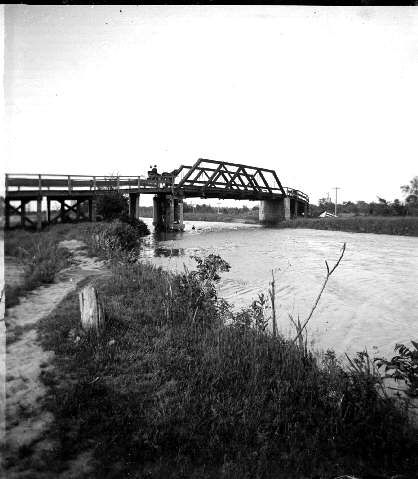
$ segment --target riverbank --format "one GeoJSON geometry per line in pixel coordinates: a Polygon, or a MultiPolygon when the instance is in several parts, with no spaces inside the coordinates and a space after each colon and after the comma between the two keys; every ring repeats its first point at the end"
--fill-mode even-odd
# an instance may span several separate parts
{"type": "MultiPolygon", "coordinates": [[[[336,231],[341,231],[363,233],[385,234],[409,236],[418,236],[418,217],[406,216],[387,217],[371,216],[354,216],[352,217],[324,218],[300,218],[284,221],[273,227],[279,228],[303,228],[336,231]]],[[[258,214],[240,215],[234,215],[211,213],[201,213],[197,214],[190,212],[184,213],[184,220],[189,221],[226,222],[234,222],[246,224],[259,224],[258,214]]],[[[141,216],[147,218],[152,218],[151,214],[147,212],[141,216]]]]}
{"type": "MultiPolygon", "coordinates": [[[[86,335],[80,327],[77,289],[73,290],[52,313],[41,319],[37,327],[43,350],[54,352],[51,365],[41,377],[48,391],[43,407],[54,417],[48,433],[55,447],[45,452],[37,466],[55,477],[64,477],[69,464],[88,462],[88,477],[171,477],[228,478],[273,477],[284,478],[329,477],[348,472],[360,476],[372,472],[378,477],[387,478],[396,473],[406,473],[415,466],[416,435],[404,412],[395,406],[395,401],[379,394],[377,374],[362,355],[356,359],[357,368],[347,369],[330,353],[317,359],[281,336],[274,337],[267,331],[267,319],[260,301],[236,314],[217,297],[215,284],[219,274],[229,268],[217,256],[198,263],[194,271],[172,274],[146,263],[132,263],[135,257],[110,246],[91,234],[90,225],[81,225],[70,232],[87,243],[89,253],[108,258],[111,277],[93,279],[104,307],[107,327],[99,338],[86,335]]],[[[27,448],[22,453],[29,467],[31,455],[27,448]]]]}
{"type": "Polygon", "coordinates": [[[395,235],[418,236],[418,217],[385,217],[363,216],[354,216],[356,217],[338,218],[299,218],[281,223],[275,227],[282,228],[305,228],[364,233],[386,234],[395,235]]]}
{"type": "MultiPolygon", "coordinates": [[[[85,279],[105,272],[104,264],[88,257],[83,253],[83,244],[76,240],[61,240],[62,236],[67,236],[69,232],[64,226],[45,233],[45,238],[40,238],[38,234],[33,234],[33,243],[46,242],[52,249],[51,254],[57,247],[66,251],[65,257],[71,257],[71,262],[56,270],[54,277],[45,283],[34,286],[32,281],[30,290],[23,288],[34,269],[24,268],[17,275],[9,274],[11,256],[6,258],[6,282],[12,277],[20,288],[12,290],[13,305],[6,308],[6,349],[7,367],[5,379],[6,401],[5,413],[6,419],[6,440],[2,447],[2,465],[9,478],[38,477],[48,478],[58,477],[49,470],[49,463],[48,459],[57,447],[53,432],[55,421],[54,415],[46,405],[48,398],[48,389],[45,378],[54,375],[53,351],[43,348],[39,341],[38,327],[41,321],[46,317],[85,279]]],[[[22,232],[8,232],[6,236],[6,247],[9,253],[16,252],[13,248],[22,237],[22,232]]],[[[45,267],[42,262],[37,262],[37,269],[45,267]]],[[[10,304],[10,297],[5,299],[10,304]]]]}

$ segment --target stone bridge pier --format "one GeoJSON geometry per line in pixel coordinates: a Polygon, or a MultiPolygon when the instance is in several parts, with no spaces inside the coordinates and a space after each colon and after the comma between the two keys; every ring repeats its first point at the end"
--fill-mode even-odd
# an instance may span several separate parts
{"type": "Polygon", "coordinates": [[[296,218],[299,216],[307,217],[308,213],[308,205],[305,203],[289,197],[284,197],[284,198],[269,200],[264,200],[260,201],[259,218],[260,223],[273,225],[280,222],[296,218]]]}
{"type": "Polygon", "coordinates": [[[153,225],[157,230],[170,231],[181,231],[184,229],[183,214],[183,197],[179,196],[158,194],[153,197],[153,225]]]}

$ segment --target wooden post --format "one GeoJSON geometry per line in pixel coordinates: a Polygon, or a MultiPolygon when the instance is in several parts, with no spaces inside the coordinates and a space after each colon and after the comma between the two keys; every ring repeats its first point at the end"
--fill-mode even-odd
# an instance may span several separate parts
{"type": "Polygon", "coordinates": [[[137,195],[136,194],[135,204],[135,208],[136,214],[135,218],[138,219],[139,219],[140,215],[140,196],[139,191],[137,195]]]}
{"type": "Polygon", "coordinates": [[[61,222],[64,223],[65,221],[66,216],[65,207],[65,200],[58,200],[60,201],[61,209],[61,222]]]}
{"type": "Polygon", "coordinates": [[[50,224],[51,218],[51,199],[47,197],[47,220],[48,224],[50,224]]]}
{"type": "Polygon", "coordinates": [[[72,176],[68,175],[68,190],[71,195],[72,186],[71,188],[71,177],[72,176]]]}
{"type": "Polygon", "coordinates": [[[90,205],[91,205],[91,212],[90,217],[92,222],[96,222],[96,209],[97,203],[96,198],[92,198],[90,205]]]}
{"type": "Polygon", "coordinates": [[[80,219],[80,200],[77,200],[76,205],[76,220],[79,221],[80,219]]]}
{"type": "Polygon", "coordinates": [[[104,325],[104,317],[102,305],[100,303],[97,292],[93,286],[89,285],[82,289],[79,293],[81,323],[84,330],[88,331],[92,331],[99,335],[104,325]]]}
{"type": "Polygon", "coordinates": [[[131,220],[135,220],[133,219],[137,218],[137,214],[138,214],[136,209],[137,207],[137,198],[139,195],[134,193],[130,193],[129,196],[129,215],[131,220]]]}
{"type": "Polygon", "coordinates": [[[21,216],[21,226],[24,227],[25,223],[25,216],[26,204],[25,200],[21,200],[21,206],[20,210],[21,216]]]}
{"type": "Polygon", "coordinates": [[[41,231],[42,227],[42,197],[38,197],[37,200],[37,231],[41,231]]]}
{"type": "Polygon", "coordinates": [[[8,229],[10,228],[10,206],[9,208],[10,201],[9,199],[5,199],[5,228],[8,229]]]}

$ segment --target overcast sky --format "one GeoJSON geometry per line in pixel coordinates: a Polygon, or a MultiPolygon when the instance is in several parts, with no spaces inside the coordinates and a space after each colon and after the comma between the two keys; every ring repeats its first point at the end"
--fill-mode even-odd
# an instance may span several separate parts
{"type": "Polygon", "coordinates": [[[166,6],[36,6],[16,5],[5,8],[5,26],[6,172],[81,174],[144,174],[151,163],[169,171],[182,164],[192,164],[200,157],[274,168],[284,185],[300,189],[308,193],[315,202],[339,185],[341,200],[375,200],[377,195],[391,200],[402,197],[399,187],[418,174],[418,7],[166,6]]]}

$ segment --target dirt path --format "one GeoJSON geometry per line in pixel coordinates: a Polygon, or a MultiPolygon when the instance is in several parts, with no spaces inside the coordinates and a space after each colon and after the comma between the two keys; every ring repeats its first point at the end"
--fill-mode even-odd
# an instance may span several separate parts
{"type": "MultiPolygon", "coordinates": [[[[46,437],[47,432],[54,419],[51,413],[43,409],[43,399],[46,393],[46,389],[40,378],[41,371],[52,367],[50,363],[53,356],[53,352],[43,350],[37,339],[37,323],[53,311],[68,294],[76,289],[78,282],[89,276],[103,274],[105,269],[103,262],[87,257],[83,248],[83,243],[77,240],[61,241],[61,245],[67,248],[73,253],[75,264],[60,273],[55,284],[40,287],[21,298],[20,303],[6,311],[7,348],[6,352],[6,445],[4,457],[8,478],[23,478],[56,477],[45,473],[39,473],[37,469],[42,467],[42,455],[53,449],[54,445],[46,437]],[[24,466],[30,463],[31,470],[24,466]]],[[[66,474],[66,477],[77,477],[66,474]]]]}

